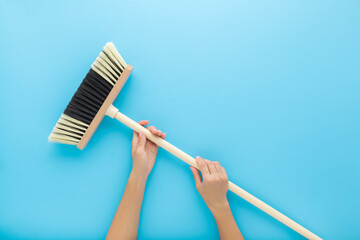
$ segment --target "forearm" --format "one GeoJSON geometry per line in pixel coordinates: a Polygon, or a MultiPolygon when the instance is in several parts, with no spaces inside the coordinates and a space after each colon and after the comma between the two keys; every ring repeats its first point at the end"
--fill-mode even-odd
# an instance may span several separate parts
{"type": "Polygon", "coordinates": [[[215,209],[210,209],[212,212],[216,222],[221,240],[242,240],[244,239],[236,223],[230,208],[229,204],[226,202],[224,205],[215,209]]]}
{"type": "Polygon", "coordinates": [[[133,171],[132,171],[130,175],[121,201],[114,218],[109,230],[106,240],[117,239],[136,239],[137,236],[139,220],[141,207],[143,199],[146,182],[147,177],[142,174],[139,174],[133,171]]]}

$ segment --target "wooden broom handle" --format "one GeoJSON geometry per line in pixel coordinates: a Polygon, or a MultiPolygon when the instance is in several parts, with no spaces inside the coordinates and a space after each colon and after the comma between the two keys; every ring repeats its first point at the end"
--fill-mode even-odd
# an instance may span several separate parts
{"type": "MultiPolygon", "coordinates": [[[[120,112],[113,106],[111,104],[106,114],[107,115],[118,120],[130,128],[137,132],[143,132],[149,140],[161,147],[195,168],[199,169],[195,159],[168,142],[161,138],[152,134],[149,130],[145,128],[133,120],[129,118],[120,112]]],[[[233,183],[229,180],[228,186],[230,191],[234,192],[234,193],[260,209],[284,224],[300,234],[306,238],[311,239],[317,239],[315,240],[322,239],[297,223],[278,211],[233,183]]]]}

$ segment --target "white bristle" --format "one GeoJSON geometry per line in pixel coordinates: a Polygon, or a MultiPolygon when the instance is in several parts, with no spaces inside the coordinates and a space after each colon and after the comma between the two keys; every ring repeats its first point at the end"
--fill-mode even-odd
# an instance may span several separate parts
{"type": "MultiPolygon", "coordinates": [[[[103,67],[108,70],[109,70],[110,74],[111,73],[109,77],[118,76],[119,74],[115,72],[113,68],[111,67],[113,66],[111,66],[99,56],[98,58],[97,56],[97,62],[101,64],[102,66],[103,67]]],[[[114,81],[117,81],[117,78],[115,78],[114,81]]]]}
{"type": "Polygon", "coordinates": [[[116,80],[112,78],[107,74],[109,72],[97,61],[96,61],[92,64],[91,68],[95,71],[105,79],[112,85],[114,85],[116,81],[116,80]]]}
{"type": "Polygon", "coordinates": [[[121,74],[120,70],[115,67],[115,66],[106,55],[105,55],[102,51],[99,55],[100,58],[104,61],[110,66],[111,66],[111,67],[117,74],[121,74]]]}
{"type": "Polygon", "coordinates": [[[84,134],[89,125],[64,114],[63,113],[54,128],[49,138],[50,141],[58,142],[68,144],[76,145],[80,140],[84,134]]]}
{"type": "Polygon", "coordinates": [[[118,60],[123,68],[123,70],[126,66],[127,65],[124,60],[119,53],[114,45],[115,44],[109,43],[107,45],[118,60]]]}
{"type": "Polygon", "coordinates": [[[109,58],[111,60],[119,67],[123,70],[126,66],[126,64],[124,61],[122,64],[122,58],[118,52],[117,51],[115,47],[112,43],[107,43],[104,48],[103,51],[109,58]]]}
{"type": "Polygon", "coordinates": [[[91,68],[95,71],[107,81],[112,85],[114,85],[119,77],[121,72],[123,71],[126,66],[126,63],[116,49],[113,43],[109,42],[104,46],[103,50],[96,59],[92,65],[91,68]]]}
{"type": "MultiPolygon", "coordinates": [[[[91,69],[101,76],[100,80],[98,81],[103,81],[102,78],[113,86],[118,80],[121,74],[127,65],[124,60],[118,52],[115,47],[113,43],[109,42],[104,46],[102,51],[93,63],[91,69]]],[[[68,115],[63,113],[58,121],[49,137],[49,141],[57,142],[74,145],[78,144],[89,126],[89,124],[75,118],[68,115]]],[[[71,111],[68,114],[73,115],[71,111]]]]}

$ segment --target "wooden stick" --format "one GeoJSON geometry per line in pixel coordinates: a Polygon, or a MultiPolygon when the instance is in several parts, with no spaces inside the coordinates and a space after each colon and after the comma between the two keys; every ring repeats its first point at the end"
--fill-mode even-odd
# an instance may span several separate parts
{"type": "MultiPolygon", "coordinates": [[[[130,128],[137,132],[143,132],[149,140],[161,147],[195,168],[199,169],[195,159],[168,142],[161,138],[152,134],[151,132],[139,124],[118,111],[119,110],[112,105],[110,105],[106,113],[109,117],[115,118],[130,128]]],[[[270,206],[249,193],[244,190],[230,181],[228,185],[230,190],[247,201],[260,209],[281,222],[306,238],[311,239],[317,240],[322,239],[294,221],[284,215],[270,206]]]]}

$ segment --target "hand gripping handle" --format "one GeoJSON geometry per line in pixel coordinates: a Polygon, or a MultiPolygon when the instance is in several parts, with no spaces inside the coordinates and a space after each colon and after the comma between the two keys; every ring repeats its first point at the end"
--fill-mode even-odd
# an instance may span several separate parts
{"type": "MultiPolygon", "coordinates": [[[[168,142],[161,138],[152,134],[150,131],[139,124],[118,111],[119,110],[112,105],[111,104],[106,113],[106,115],[110,116],[111,118],[115,118],[130,128],[137,132],[143,132],[147,138],[151,141],[164,149],[195,168],[199,169],[195,159],[168,142]]],[[[260,209],[284,224],[308,239],[320,240],[321,238],[311,232],[294,221],[284,215],[270,206],[254,196],[244,190],[230,181],[228,182],[229,190],[233,192],[247,201],[260,209]]]]}

